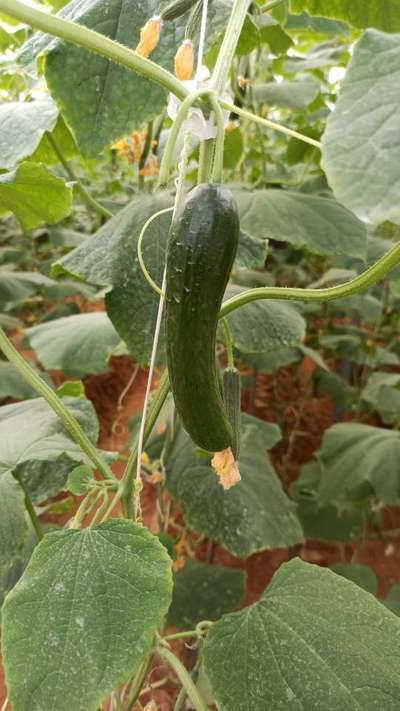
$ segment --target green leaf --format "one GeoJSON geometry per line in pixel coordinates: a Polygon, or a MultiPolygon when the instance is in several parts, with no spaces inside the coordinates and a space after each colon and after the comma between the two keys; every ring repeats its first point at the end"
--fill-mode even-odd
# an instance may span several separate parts
{"type": "MultiPolygon", "coordinates": [[[[78,155],[78,149],[70,131],[66,125],[63,117],[59,115],[55,126],[52,132],[52,136],[61,150],[65,158],[69,159],[78,155]]],[[[47,134],[45,134],[31,157],[31,161],[44,163],[47,165],[59,164],[60,160],[58,156],[55,152],[52,143],[50,142],[47,134]]],[[[80,243],[82,240],[82,236],[80,236],[80,243]]],[[[70,230],[71,234],[74,231],[70,230]]]]}
{"type": "Polygon", "coordinates": [[[8,271],[2,269],[0,272],[0,303],[3,308],[8,310],[24,302],[24,300],[33,294],[42,292],[44,288],[53,285],[55,282],[39,272],[26,272],[8,271]]]}
{"type": "MultiPolygon", "coordinates": [[[[227,316],[228,322],[232,333],[233,343],[237,349],[246,353],[264,353],[283,346],[295,346],[304,338],[306,325],[304,319],[293,306],[283,301],[276,301],[260,300],[251,302],[237,309],[227,316]]],[[[227,288],[226,297],[228,298],[246,291],[243,287],[231,286],[227,288]]]]}
{"type": "Polygon", "coordinates": [[[67,186],[64,181],[53,174],[42,164],[22,162],[15,171],[0,174],[0,214],[9,212],[13,212],[25,230],[30,230],[44,223],[55,224],[70,213],[72,201],[72,188],[67,186]]]}
{"type": "Polygon", "coordinates": [[[352,422],[334,424],[324,434],[321,447],[317,454],[324,470],[319,489],[319,498],[322,504],[333,503],[344,510],[350,502],[361,501],[373,495],[386,504],[400,505],[400,475],[398,463],[400,456],[400,432],[352,422]]]}
{"type": "Polygon", "coordinates": [[[359,538],[361,534],[364,520],[364,509],[358,506],[338,511],[335,505],[321,505],[318,496],[318,489],[321,477],[321,465],[314,460],[301,467],[299,477],[291,486],[290,493],[297,506],[297,512],[306,537],[319,540],[347,542],[359,538]]]}
{"type": "Polygon", "coordinates": [[[302,532],[293,505],[284,493],[280,482],[267,456],[266,450],[274,445],[280,438],[279,430],[276,425],[270,425],[248,415],[242,415],[241,453],[239,463],[242,480],[227,492],[222,489],[214,472],[205,457],[196,455],[193,444],[181,427],[178,432],[166,462],[167,474],[167,486],[182,508],[186,523],[198,531],[215,540],[237,557],[246,558],[256,551],[290,546],[302,541],[302,532]]]}
{"type": "Polygon", "coordinates": [[[369,378],[361,394],[362,400],[367,403],[381,415],[384,424],[395,424],[400,423],[400,373],[375,372],[369,378]]]}
{"type": "Polygon", "coordinates": [[[295,81],[270,82],[263,84],[257,84],[256,82],[252,88],[252,92],[257,102],[268,104],[266,105],[300,110],[305,108],[314,101],[319,92],[320,86],[319,82],[312,77],[305,77],[303,80],[299,79],[295,81]]]}
{"type": "Polygon", "coordinates": [[[0,550],[0,581],[16,559],[23,545],[27,535],[28,529],[24,502],[25,498],[23,490],[11,473],[0,474],[0,539],[1,543],[0,550]]]}
{"type": "Polygon", "coordinates": [[[293,13],[302,13],[304,10],[311,15],[320,15],[348,22],[354,26],[360,28],[376,27],[387,32],[395,32],[400,31],[400,17],[398,0],[364,0],[290,0],[290,8],[293,13]]]}
{"type": "Polygon", "coordinates": [[[167,623],[182,629],[189,629],[197,625],[202,620],[215,620],[239,606],[243,599],[245,592],[246,575],[244,571],[208,564],[195,560],[188,559],[185,564],[184,568],[174,574],[174,582],[172,602],[167,617],[167,623]]]}
{"type": "Polygon", "coordinates": [[[310,70],[323,69],[330,66],[336,66],[342,64],[347,57],[348,45],[337,45],[336,41],[332,42],[324,42],[318,45],[313,46],[307,54],[301,55],[297,54],[294,56],[287,57],[284,63],[283,68],[286,73],[297,73],[310,70]]]}
{"type": "MultiPolygon", "coordinates": [[[[159,297],[148,284],[142,272],[137,255],[137,243],[140,232],[148,218],[157,211],[172,205],[172,198],[167,194],[139,195],[123,210],[110,220],[93,236],[85,240],[83,244],[58,261],[53,268],[53,274],[66,273],[97,285],[114,287],[106,296],[106,306],[107,312],[116,330],[125,343],[136,360],[143,366],[147,363],[151,350],[159,297]]],[[[171,217],[169,213],[159,217],[152,222],[145,234],[142,245],[142,253],[147,268],[155,281],[161,284],[165,257],[165,248],[171,217]]]]}
{"type": "Polygon", "coordinates": [[[400,683],[397,660],[392,648],[400,634],[400,621],[369,594],[328,570],[295,559],[281,566],[260,601],[242,611],[225,616],[210,629],[204,647],[203,656],[206,673],[219,708],[229,711],[264,711],[268,709],[294,709],[334,711],[374,711],[379,708],[396,711],[400,703],[400,683]]]}
{"type": "Polygon", "coordinates": [[[383,602],[388,609],[398,616],[400,616],[400,584],[394,584],[390,589],[388,594],[386,598],[383,602]]]}
{"type": "MultiPolygon", "coordinates": [[[[12,363],[0,361],[0,400],[7,398],[10,398],[14,400],[23,400],[37,397],[37,392],[29,385],[12,363]]],[[[37,370],[32,364],[30,364],[43,380],[49,384],[52,382],[50,378],[47,374],[37,370]]]]}
{"type": "Polygon", "coordinates": [[[244,148],[242,130],[238,127],[225,131],[225,135],[224,145],[223,162],[224,168],[231,170],[234,170],[242,156],[244,148]]]}
{"type": "Polygon", "coordinates": [[[6,102],[0,105],[0,168],[11,169],[21,160],[32,155],[46,131],[52,131],[57,121],[58,110],[51,97],[47,96],[30,102],[6,102]]]}
{"type": "MultiPolygon", "coordinates": [[[[361,219],[375,224],[388,220],[400,224],[400,210],[398,196],[400,185],[400,146],[398,140],[398,124],[397,117],[400,111],[400,35],[389,35],[373,30],[367,30],[356,45],[334,110],[328,119],[322,143],[323,166],[330,185],[337,199],[354,212],[361,219]]],[[[400,30],[400,12],[397,6],[397,14],[400,30]]]]}
{"type": "Polygon", "coordinates": [[[369,566],[353,563],[337,563],[329,567],[333,572],[353,582],[360,587],[371,594],[376,595],[378,587],[378,580],[373,570],[369,566]]]}
{"type": "Polygon", "coordinates": [[[318,255],[346,255],[365,259],[367,246],[365,225],[361,222],[348,210],[334,200],[317,196],[276,189],[251,191],[235,188],[234,193],[239,208],[242,229],[254,237],[288,242],[297,248],[303,248],[318,255]]]}
{"type": "Polygon", "coordinates": [[[289,15],[286,25],[286,29],[292,32],[308,32],[315,36],[319,34],[339,35],[343,35],[347,36],[349,33],[349,28],[346,23],[334,21],[323,17],[314,17],[302,12],[300,15],[289,15]]]}
{"type": "Polygon", "coordinates": [[[73,494],[77,496],[82,496],[86,494],[88,489],[88,485],[93,479],[93,472],[91,467],[87,465],[80,465],[75,468],[69,473],[65,487],[65,489],[70,491],[73,494]]]}
{"type": "Polygon", "coordinates": [[[47,534],[37,547],[22,577],[5,601],[2,614],[5,669],[10,704],[20,711],[35,711],[51,707],[52,711],[96,711],[105,696],[134,673],[149,651],[155,632],[168,608],[171,597],[171,562],[163,546],[144,528],[130,521],[116,520],[85,530],[66,530],[47,534]]]}
{"type": "Polygon", "coordinates": [[[264,266],[267,255],[268,247],[268,242],[264,239],[261,240],[251,237],[246,233],[241,230],[239,240],[238,247],[235,258],[235,264],[241,268],[252,269],[262,268],[264,266]]]}
{"type": "MultiPolygon", "coordinates": [[[[0,407],[0,476],[7,472],[11,472],[17,469],[21,474],[21,465],[34,462],[45,462],[54,461],[63,454],[67,454],[70,460],[87,463],[87,458],[78,445],[73,442],[61,421],[45,401],[39,397],[28,401],[0,407]]],[[[82,398],[64,398],[63,402],[77,419],[92,441],[96,441],[98,436],[98,427],[97,418],[93,407],[90,402],[82,398]]],[[[28,487],[30,482],[25,482],[28,487]]]]}
{"type": "Polygon", "coordinates": [[[270,49],[273,54],[278,55],[285,54],[288,49],[294,44],[292,38],[284,31],[279,23],[271,16],[267,14],[259,15],[260,40],[262,44],[268,44],[270,49]]]}
{"type": "Polygon", "coordinates": [[[102,373],[106,371],[109,359],[120,342],[120,338],[116,332],[106,313],[102,312],[83,313],[53,320],[26,330],[30,343],[38,358],[46,369],[52,369],[63,370],[66,374],[80,377],[90,373],[102,373]]]}

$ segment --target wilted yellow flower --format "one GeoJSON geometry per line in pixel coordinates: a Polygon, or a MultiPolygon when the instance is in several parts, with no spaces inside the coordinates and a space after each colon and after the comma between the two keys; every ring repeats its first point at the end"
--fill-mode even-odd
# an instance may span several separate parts
{"type": "Polygon", "coordinates": [[[176,77],[182,81],[186,81],[190,80],[192,75],[194,62],[194,55],[193,44],[191,40],[185,39],[181,44],[176,53],[174,63],[176,77]]]}
{"type": "Polygon", "coordinates": [[[156,47],[158,43],[160,35],[162,22],[160,16],[154,16],[146,22],[140,31],[140,40],[135,50],[137,54],[147,58],[156,47]]]}

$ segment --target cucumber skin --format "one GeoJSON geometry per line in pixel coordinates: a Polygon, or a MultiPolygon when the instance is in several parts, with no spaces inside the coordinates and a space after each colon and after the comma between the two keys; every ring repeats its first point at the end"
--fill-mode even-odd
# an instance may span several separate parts
{"type": "Polygon", "coordinates": [[[233,432],[226,413],[220,390],[215,357],[216,335],[220,308],[235,256],[239,237],[239,220],[237,208],[230,191],[221,184],[200,184],[190,192],[171,228],[167,249],[166,294],[166,331],[168,371],[176,408],[184,427],[197,446],[212,452],[220,451],[232,445],[233,432]]]}
{"type": "Polygon", "coordinates": [[[232,427],[233,433],[232,450],[235,460],[239,459],[240,447],[241,423],[241,379],[240,372],[234,367],[227,367],[223,373],[223,390],[224,402],[228,418],[232,427]]]}

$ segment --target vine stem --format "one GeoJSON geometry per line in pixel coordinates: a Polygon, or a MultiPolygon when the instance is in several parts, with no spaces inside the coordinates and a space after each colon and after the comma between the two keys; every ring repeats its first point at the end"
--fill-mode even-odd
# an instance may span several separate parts
{"type": "Polygon", "coordinates": [[[139,55],[134,51],[103,35],[82,25],[36,9],[16,0],[0,0],[0,10],[6,14],[46,33],[74,43],[135,71],[147,78],[152,80],[174,94],[182,100],[188,95],[188,90],[174,75],[152,61],[139,55]]]}
{"type": "Polygon", "coordinates": [[[248,119],[263,126],[267,127],[311,145],[321,150],[321,144],[318,140],[313,139],[285,126],[261,117],[251,112],[245,110],[220,98],[218,100],[221,107],[231,112],[248,119]]]}
{"type": "Polygon", "coordinates": [[[307,302],[329,301],[344,297],[350,296],[367,288],[383,278],[387,273],[400,263],[400,241],[390,249],[387,253],[371,266],[355,278],[338,286],[319,289],[307,288],[275,287],[261,287],[247,290],[225,301],[220,312],[220,319],[240,307],[255,300],[264,299],[297,300],[307,302]]]}
{"type": "Polygon", "coordinates": [[[68,176],[76,185],[77,190],[79,191],[86,204],[102,216],[108,219],[113,217],[113,213],[99,203],[89,192],[82,183],[75,173],[69,162],[64,155],[61,148],[58,143],[50,132],[46,133],[47,138],[68,176]]]}
{"type": "Polygon", "coordinates": [[[115,478],[110,468],[97,449],[92,443],[83,430],[78,422],[65,406],[62,401],[57,395],[28,364],[20,354],[8,338],[4,331],[0,327],[0,349],[9,361],[11,362],[24,378],[48,404],[59,417],[72,437],[86,454],[102,475],[106,479],[114,480],[115,478]]]}
{"type": "Polygon", "coordinates": [[[37,515],[33,504],[29,494],[19,475],[15,473],[13,475],[18,482],[24,494],[24,502],[26,510],[28,514],[34,530],[36,535],[39,542],[43,539],[44,533],[38,515],[37,515]]]}
{"type": "Polygon", "coordinates": [[[185,689],[188,697],[193,705],[195,711],[208,711],[207,706],[201,697],[189,674],[186,669],[180,661],[170,650],[161,645],[155,649],[156,654],[164,660],[173,669],[182,685],[185,689]]]}

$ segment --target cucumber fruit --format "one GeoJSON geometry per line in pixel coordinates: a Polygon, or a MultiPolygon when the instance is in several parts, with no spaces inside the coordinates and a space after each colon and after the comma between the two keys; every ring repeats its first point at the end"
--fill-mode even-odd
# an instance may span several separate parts
{"type": "Polygon", "coordinates": [[[186,430],[196,444],[207,451],[216,452],[232,446],[234,439],[232,427],[227,416],[220,390],[215,354],[216,336],[220,307],[237,249],[239,234],[239,221],[238,212],[231,193],[225,186],[217,184],[199,184],[188,195],[171,228],[167,249],[166,296],[166,332],[168,373],[177,411],[186,430]]]}

